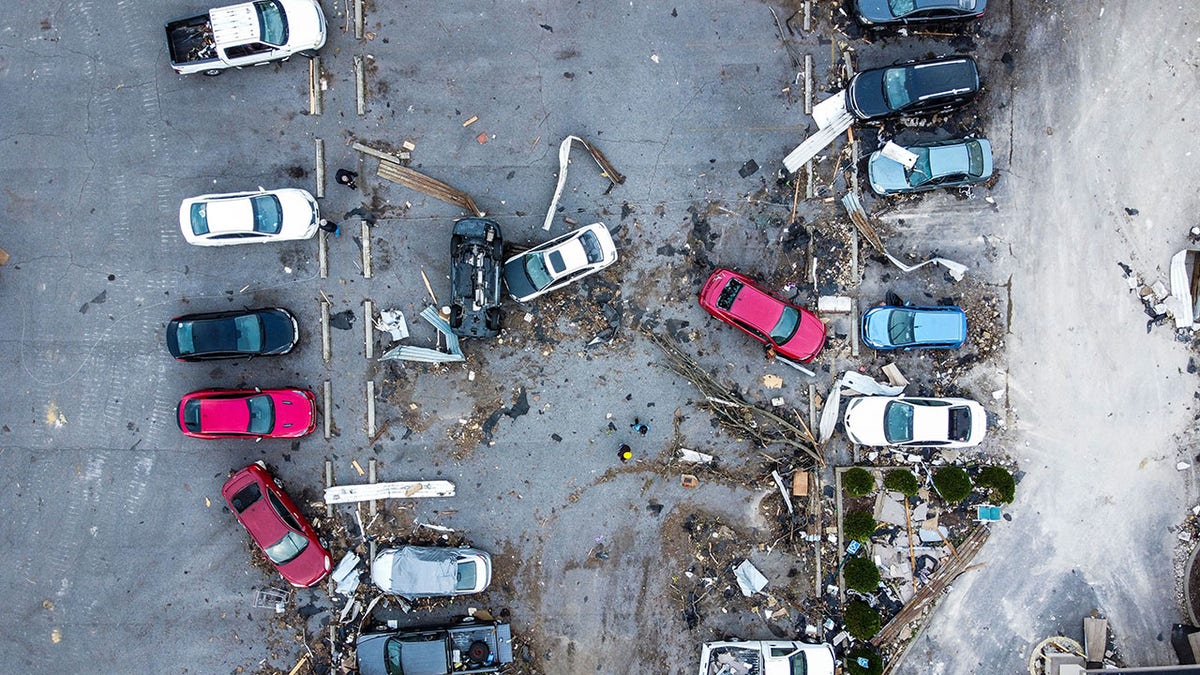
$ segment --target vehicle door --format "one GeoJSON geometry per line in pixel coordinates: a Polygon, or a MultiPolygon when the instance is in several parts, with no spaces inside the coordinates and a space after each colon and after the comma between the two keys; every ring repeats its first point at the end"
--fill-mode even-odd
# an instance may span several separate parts
{"type": "Polygon", "coordinates": [[[244,44],[227,47],[223,50],[226,62],[235,67],[243,67],[251,65],[264,65],[273,58],[277,48],[263,42],[252,42],[244,44]]]}

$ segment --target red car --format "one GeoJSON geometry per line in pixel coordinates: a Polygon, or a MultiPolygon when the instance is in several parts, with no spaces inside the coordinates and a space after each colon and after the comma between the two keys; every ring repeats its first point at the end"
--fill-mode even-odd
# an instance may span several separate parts
{"type": "Polygon", "coordinates": [[[321,543],[315,531],[292,501],[262,464],[257,462],[237,472],[226,481],[222,488],[222,494],[229,507],[257,544],[285,578],[296,587],[308,587],[318,583],[329,574],[331,567],[331,554],[321,543]]]}
{"type": "Polygon", "coordinates": [[[292,438],[301,437],[313,432],[316,425],[316,398],[311,391],[300,389],[255,390],[233,390],[215,389],[192,392],[182,398],[177,409],[177,422],[182,432],[188,436],[207,439],[234,438],[292,438]]]}
{"type": "Polygon", "coordinates": [[[699,298],[700,306],[715,317],[742,330],[768,346],[781,356],[794,361],[809,362],[823,349],[826,337],[826,325],[809,311],[777,298],[748,277],[728,269],[718,269],[712,273],[702,288],[699,298]]]}

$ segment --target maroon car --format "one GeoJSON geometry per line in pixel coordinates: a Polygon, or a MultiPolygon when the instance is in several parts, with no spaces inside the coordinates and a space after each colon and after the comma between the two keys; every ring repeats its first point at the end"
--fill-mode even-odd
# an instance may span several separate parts
{"type": "Polygon", "coordinates": [[[256,462],[232,475],[222,487],[222,495],[230,508],[268,558],[291,584],[298,587],[309,587],[323,580],[331,570],[331,556],[300,511],[262,464],[256,462]]]}
{"type": "Polygon", "coordinates": [[[712,273],[702,288],[699,298],[700,306],[715,317],[742,330],[768,346],[781,356],[794,361],[806,362],[812,360],[823,348],[826,337],[826,325],[812,313],[776,297],[746,276],[727,269],[718,269],[712,273]]]}
{"type": "Polygon", "coordinates": [[[181,400],[177,409],[177,421],[180,429],[187,436],[208,439],[233,438],[297,438],[313,432],[316,425],[316,398],[311,391],[300,389],[256,390],[209,389],[188,393],[181,400]]]}

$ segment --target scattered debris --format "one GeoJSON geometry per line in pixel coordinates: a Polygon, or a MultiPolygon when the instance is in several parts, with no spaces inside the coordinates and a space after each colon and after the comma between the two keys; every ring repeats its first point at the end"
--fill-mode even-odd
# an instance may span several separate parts
{"type": "Polygon", "coordinates": [[[689,474],[681,474],[680,481],[682,487],[690,489],[695,488],[699,486],[699,481],[696,476],[689,474]]]}
{"type": "Polygon", "coordinates": [[[449,324],[439,314],[436,307],[431,305],[421,312],[420,316],[435,327],[445,337],[447,344],[445,352],[437,349],[402,345],[394,348],[380,356],[380,360],[404,360],[431,363],[444,363],[465,361],[465,357],[460,347],[458,337],[454,335],[449,324]]]}
{"type": "Polygon", "coordinates": [[[853,299],[847,296],[819,296],[817,306],[818,312],[823,314],[830,313],[851,313],[853,308],[853,299]]]}
{"type": "Polygon", "coordinates": [[[851,192],[842,197],[842,202],[850,216],[851,220],[867,240],[876,250],[904,272],[910,272],[931,263],[943,265],[956,281],[961,281],[967,269],[966,265],[944,258],[936,257],[914,265],[907,265],[892,255],[887,251],[877,233],[872,225],[857,193],[851,192]]]}
{"type": "Polygon", "coordinates": [[[765,588],[768,582],[765,576],[752,564],[747,560],[745,560],[734,569],[734,573],[737,579],[739,588],[744,596],[749,597],[765,588]]]}
{"type": "Polygon", "coordinates": [[[347,552],[331,573],[331,578],[335,584],[337,593],[351,598],[360,583],[360,574],[358,567],[362,559],[353,552],[347,552]]]}
{"type": "Polygon", "coordinates": [[[842,389],[846,388],[864,395],[874,395],[897,396],[903,391],[903,386],[894,386],[884,385],[863,374],[853,371],[846,371],[842,378],[835,384],[823,407],[819,425],[820,442],[824,442],[830,438],[836,426],[842,393],[842,389]]]}
{"type": "Polygon", "coordinates": [[[894,363],[889,363],[882,367],[883,374],[887,377],[890,384],[894,386],[903,387],[907,386],[909,382],[900,371],[898,366],[894,363]]]}
{"type": "Polygon", "coordinates": [[[558,181],[544,221],[542,230],[550,231],[553,218],[566,181],[571,147],[574,142],[580,143],[589,153],[600,168],[603,175],[609,179],[613,186],[624,183],[625,177],[615,169],[604,154],[592,144],[585,140],[576,136],[569,136],[562,141],[559,150],[559,164],[558,181]]]}
{"type": "Polygon", "coordinates": [[[680,455],[679,459],[681,462],[699,464],[706,464],[710,463],[714,460],[714,456],[707,454],[698,452],[685,448],[679,448],[680,455]]]}
{"type": "Polygon", "coordinates": [[[759,166],[754,159],[750,159],[744,163],[738,172],[741,178],[746,178],[758,172],[759,166]]]}
{"type": "Polygon", "coordinates": [[[375,322],[376,329],[382,332],[389,333],[393,341],[400,341],[405,339],[409,336],[409,332],[406,320],[402,311],[393,309],[381,311],[379,320],[375,322]]]}
{"type": "Polygon", "coordinates": [[[469,194],[397,163],[386,160],[381,160],[377,175],[382,178],[405,186],[432,197],[459,207],[478,217],[486,215],[477,206],[469,194]]]}
{"type": "Polygon", "coordinates": [[[783,379],[777,375],[771,374],[767,374],[762,377],[762,382],[763,386],[769,389],[778,389],[782,387],[783,383],[783,379]]]}

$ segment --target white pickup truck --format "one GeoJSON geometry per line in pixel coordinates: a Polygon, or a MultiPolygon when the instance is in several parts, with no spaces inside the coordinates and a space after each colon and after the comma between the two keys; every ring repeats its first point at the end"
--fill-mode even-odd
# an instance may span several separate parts
{"type": "Polygon", "coordinates": [[[218,76],[224,69],[266,64],[272,61],[286,59],[297,53],[311,53],[323,46],[326,39],[325,19],[318,0],[258,0],[239,4],[211,9],[204,14],[168,23],[166,28],[172,68],[180,74],[199,73],[218,76]]]}

